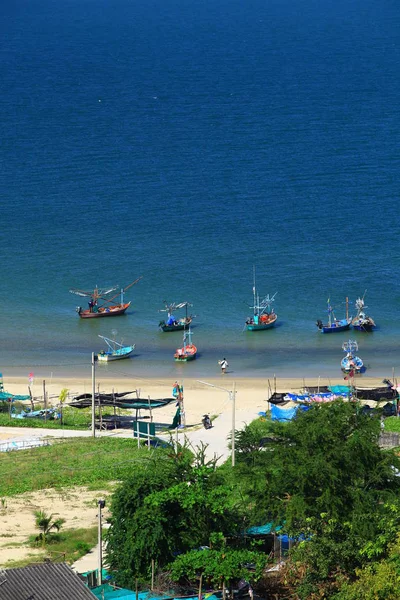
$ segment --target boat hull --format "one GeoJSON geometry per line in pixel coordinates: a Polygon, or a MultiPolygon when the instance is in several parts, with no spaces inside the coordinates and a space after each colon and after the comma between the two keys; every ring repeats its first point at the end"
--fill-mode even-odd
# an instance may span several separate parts
{"type": "Polygon", "coordinates": [[[186,329],[184,328],[188,326],[191,324],[192,320],[191,318],[180,320],[175,324],[171,325],[167,325],[164,321],[159,324],[160,328],[163,332],[167,332],[180,331],[186,329]]]}
{"type": "Polygon", "coordinates": [[[353,320],[352,325],[354,329],[358,331],[370,332],[376,327],[375,322],[371,319],[360,320],[356,319],[358,320],[353,320]]]}
{"type": "Polygon", "coordinates": [[[330,325],[321,325],[323,326],[319,328],[322,333],[337,333],[345,331],[350,329],[351,322],[350,320],[348,321],[339,321],[330,325]]]}
{"type": "Polygon", "coordinates": [[[196,359],[197,351],[197,347],[193,345],[189,345],[191,346],[186,346],[186,348],[181,348],[176,351],[174,355],[174,360],[178,362],[187,362],[196,359]]]}
{"type": "Polygon", "coordinates": [[[130,301],[129,303],[116,305],[115,306],[105,307],[99,308],[97,312],[92,312],[88,309],[84,310],[78,310],[78,313],[81,319],[98,318],[109,317],[123,315],[130,305],[131,303],[130,301]]]}
{"type": "Polygon", "coordinates": [[[113,352],[106,352],[98,354],[97,357],[99,362],[108,362],[128,358],[133,354],[134,347],[127,347],[118,352],[119,351],[113,352]]]}
{"type": "Polygon", "coordinates": [[[247,323],[246,321],[246,327],[247,331],[260,331],[272,328],[275,324],[277,320],[277,315],[274,315],[269,317],[268,321],[264,322],[260,319],[258,323],[247,323]]]}
{"type": "Polygon", "coordinates": [[[353,356],[350,361],[350,359],[346,357],[342,359],[341,363],[341,367],[342,371],[346,373],[351,373],[349,372],[353,371],[356,373],[360,373],[363,369],[364,365],[363,366],[363,361],[357,356],[353,356]]]}
{"type": "Polygon", "coordinates": [[[196,354],[191,354],[193,355],[176,356],[175,354],[174,359],[177,362],[186,362],[191,361],[196,359],[196,354]]]}

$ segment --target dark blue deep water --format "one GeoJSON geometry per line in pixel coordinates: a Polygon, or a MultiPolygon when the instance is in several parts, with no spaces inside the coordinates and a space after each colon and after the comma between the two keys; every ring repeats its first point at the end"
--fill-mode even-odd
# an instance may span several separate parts
{"type": "Polygon", "coordinates": [[[340,376],[341,345],[348,335],[319,335],[314,321],[325,316],[328,296],[342,318],[346,295],[351,305],[365,290],[369,312],[380,327],[371,334],[354,334],[370,375],[386,376],[400,366],[400,233],[399,216],[400,166],[400,4],[393,0],[239,0],[3,0],[0,6],[1,280],[1,325],[0,366],[5,376],[34,372],[39,376],[85,373],[90,377],[90,354],[102,348],[98,334],[110,336],[113,328],[126,343],[136,342],[136,357],[106,370],[138,376],[209,376],[218,372],[217,360],[226,354],[235,376],[310,375],[340,376]],[[128,284],[141,274],[144,279],[127,293],[133,308],[124,318],[80,321],[74,310],[80,299],[69,294],[69,288],[128,284]],[[157,327],[163,300],[190,300],[197,315],[192,334],[201,354],[195,363],[176,366],[171,356],[181,341],[180,334],[161,334],[157,327]],[[273,330],[254,334],[242,332],[252,298],[253,264],[260,294],[278,292],[275,305],[280,324],[273,330]]]}

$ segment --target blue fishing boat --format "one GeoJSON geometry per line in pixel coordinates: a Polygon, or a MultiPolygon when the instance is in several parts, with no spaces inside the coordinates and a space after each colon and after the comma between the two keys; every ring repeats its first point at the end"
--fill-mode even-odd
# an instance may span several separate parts
{"type": "Polygon", "coordinates": [[[103,362],[108,362],[122,359],[130,357],[133,352],[135,348],[135,345],[127,346],[105,337],[101,335],[98,336],[105,341],[107,345],[107,350],[102,350],[97,356],[98,361],[103,362]]]}
{"type": "Polygon", "coordinates": [[[256,331],[265,330],[273,327],[277,320],[277,315],[272,307],[272,304],[277,294],[276,292],[271,298],[268,293],[261,301],[256,289],[255,276],[255,267],[253,273],[253,306],[249,307],[253,309],[253,316],[246,319],[245,327],[249,331],[256,331]]]}
{"type": "Polygon", "coordinates": [[[343,343],[342,348],[346,353],[346,356],[342,359],[341,364],[341,369],[346,373],[360,373],[364,368],[363,360],[354,354],[358,351],[358,345],[356,341],[348,339],[348,341],[343,343]]]}
{"type": "Polygon", "coordinates": [[[351,316],[349,319],[348,312],[348,298],[346,298],[346,318],[338,320],[335,315],[333,307],[330,304],[330,299],[328,299],[328,324],[323,324],[322,320],[317,320],[316,324],[319,330],[323,333],[340,332],[345,331],[349,329],[352,321],[351,316]]]}
{"type": "Polygon", "coordinates": [[[366,291],[363,297],[356,300],[355,304],[357,311],[356,315],[352,321],[352,325],[355,330],[367,332],[371,332],[376,326],[374,320],[369,316],[365,313],[366,307],[364,301],[366,291]]]}

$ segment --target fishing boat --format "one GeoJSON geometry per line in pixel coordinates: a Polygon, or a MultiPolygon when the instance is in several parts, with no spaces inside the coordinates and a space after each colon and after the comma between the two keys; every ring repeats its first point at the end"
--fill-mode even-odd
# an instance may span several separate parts
{"type": "Polygon", "coordinates": [[[177,349],[174,355],[175,361],[181,362],[185,362],[190,361],[196,359],[197,351],[197,346],[193,345],[191,339],[192,333],[189,326],[188,332],[185,330],[183,338],[183,347],[177,349]]]}
{"type": "Polygon", "coordinates": [[[165,303],[165,308],[160,310],[160,312],[167,312],[167,319],[160,321],[159,328],[164,332],[168,332],[182,330],[189,326],[193,320],[193,316],[188,314],[188,306],[193,306],[187,302],[183,302],[178,304],[173,303],[169,304],[165,303]],[[181,308],[186,308],[186,316],[176,319],[173,313],[177,310],[183,309],[181,308]]]}
{"type": "Polygon", "coordinates": [[[355,394],[358,399],[379,401],[386,400],[396,400],[399,396],[397,389],[391,381],[387,379],[383,379],[382,383],[386,386],[374,387],[363,387],[357,386],[353,389],[355,394]]]}
{"type": "Polygon", "coordinates": [[[123,344],[117,342],[106,337],[99,335],[99,337],[105,341],[107,345],[108,350],[103,350],[96,356],[100,362],[108,362],[122,359],[127,358],[132,354],[135,348],[135,345],[127,346],[123,346],[123,344]]]}
{"type": "Polygon", "coordinates": [[[80,317],[84,319],[117,316],[124,314],[131,304],[131,302],[124,302],[124,293],[132,286],[139,282],[142,277],[140,277],[124,288],[121,288],[117,294],[113,295],[114,292],[120,288],[116,287],[112,287],[107,289],[100,289],[96,286],[94,290],[88,291],[77,289],[70,289],[69,291],[74,294],[83,297],[89,298],[88,305],[88,309],[84,309],[79,305],[76,310],[80,317]],[[115,303],[115,300],[120,294],[120,301],[115,303]]]}
{"type": "Polygon", "coordinates": [[[352,319],[352,325],[354,329],[360,331],[371,332],[376,326],[374,320],[366,314],[365,309],[367,308],[364,303],[365,293],[363,297],[356,300],[355,304],[357,312],[356,316],[352,319]]]}
{"type": "Polygon", "coordinates": [[[341,364],[341,369],[346,373],[359,373],[363,370],[364,366],[363,361],[354,353],[358,351],[358,345],[356,341],[348,339],[348,341],[343,343],[342,348],[346,353],[346,356],[342,359],[341,364]]]}
{"type": "Polygon", "coordinates": [[[346,298],[346,318],[339,320],[335,317],[334,308],[330,304],[330,299],[328,299],[328,324],[323,324],[322,320],[317,320],[316,324],[319,330],[323,333],[337,332],[341,332],[349,329],[352,321],[351,317],[348,316],[348,298],[346,298]]]}
{"type": "Polygon", "coordinates": [[[265,330],[271,328],[277,322],[277,315],[272,307],[272,304],[277,294],[276,292],[271,298],[268,294],[261,301],[256,289],[255,272],[255,267],[253,270],[253,306],[249,307],[253,309],[253,316],[246,319],[245,327],[249,331],[256,331],[265,330]]]}

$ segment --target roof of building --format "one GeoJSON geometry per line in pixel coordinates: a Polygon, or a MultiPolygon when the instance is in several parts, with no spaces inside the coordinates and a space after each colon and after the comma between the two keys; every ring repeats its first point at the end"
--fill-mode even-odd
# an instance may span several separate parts
{"type": "Polygon", "coordinates": [[[1,600],[94,600],[95,597],[75,572],[66,563],[49,563],[42,564],[20,568],[2,570],[0,573],[0,596],[1,600]]]}

